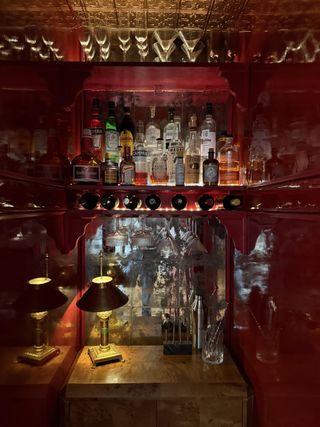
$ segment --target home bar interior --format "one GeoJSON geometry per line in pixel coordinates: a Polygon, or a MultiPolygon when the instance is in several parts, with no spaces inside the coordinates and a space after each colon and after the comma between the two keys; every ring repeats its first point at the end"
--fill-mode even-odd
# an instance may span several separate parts
{"type": "Polygon", "coordinates": [[[68,0],[46,1],[0,0],[0,395],[1,425],[7,427],[26,426],[41,427],[317,427],[320,392],[320,296],[318,258],[320,247],[320,5],[315,0],[68,0]]]}

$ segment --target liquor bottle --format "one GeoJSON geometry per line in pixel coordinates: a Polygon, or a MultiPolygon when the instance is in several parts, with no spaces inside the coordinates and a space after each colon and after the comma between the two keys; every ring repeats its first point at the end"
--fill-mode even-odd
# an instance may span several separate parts
{"type": "Polygon", "coordinates": [[[283,161],[279,158],[278,157],[278,152],[277,150],[274,146],[272,149],[272,157],[268,160],[267,160],[265,165],[266,179],[269,180],[275,179],[284,176],[285,172],[283,161]]]}
{"type": "Polygon", "coordinates": [[[117,185],[118,181],[118,169],[117,164],[113,161],[111,160],[109,152],[106,152],[106,158],[105,162],[102,167],[102,180],[104,185],[117,185]]]}
{"type": "Polygon", "coordinates": [[[151,194],[147,196],[145,200],[145,203],[148,208],[152,210],[155,210],[159,208],[161,204],[161,200],[158,196],[154,194],[151,194]]]}
{"type": "Polygon", "coordinates": [[[87,193],[82,194],[79,200],[79,203],[83,208],[92,210],[93,209],[96,207],[99,201],[99,195],[95,193],[89,192],[85,192],[87,193]]]}
{"type": "Polygon", "coordinates": [[[172,199],[171,202],[172,206],[177,210],[182,210],[186,207],[187,203],[187,200],[185,196],[180,194],[176,194],[172,199]]]}
{"type": "Polygon", "coordinates": [[[194,300],[192,304],[192,345],[195,350],[201,350],[203,341],[204,331],[204,312],[203,297],[200,295],[196,295],[194,300]]]}
{"type": "Polygon", "coordinates": [[[169,148],[169,146],[173,139],[175,134],[175,131],[176,127],[174,121],[174,116],[175,110],[172,106],[170,109],[169,107],[168,118],[168,122],[165,126],[163,130],[163,135],[165,147],[164,147],[167,151],[169,148]]]}
{"type": "Polygon", "coordinates": [[[200,150],[198,146],[198,136],[196,124],[197,118],[195,114],[190,117],[189,124],[189,145],[186,151],[185,158],[185,185],[198,185],[200,177],[200,163],[201,159],[200,154],[200,150]]]}
{"type": "Polygon", "coordinates": [[[225,137],[225,142],[223,146],[221,146],[218,156],[219,162],[219,185],[239,185],[239,175],[240,171],[239,162],[239,151],[238,146],[233,143],[233,138],[230,134],[225,137]]]}
{"type": "Polygon", "coordinates": [[[134,145],[134,150],[133,157],[135,165],[135,174],[134,183],[137,185],[146,185],[148,176],[147,161],[147,151],[144,143],[143,122],[138,120],[138,130],[135,144],[134,145]]]}
{"type": "Polygon", "coordinates": [[[100,170],[101,164],[100,160],[93,155],[92,150],[92,142],[91,129],[83,129],[83,134],[81,142],[81,153],[72,160],[72,179],[74,184],[97,184],[101,182],[101,172],[100,170]]]}
{"type": "Polygon", "coordinates": [[[185,174],[183,156],[183,151],[180,149],[177,154],[177,156],[175,160],[175,185],[178,186],[183,186],[184,184],[185,178],[185,174]]]}
{"type": "Polygon", "coordinates": [[[104,161],[105,155],[105,143],[104,130],[103,125],[100,119],[101,110],[100,103],[99,99],[94,98],[92,102],[92,108],[91,113],[90,126],[92,138],[92,154],[102,162],[104,161]]]}
{"type": "Polygon", "coordinates": [[[252,184],[265,181],[266,180],[265,171],[265,163],[271,156],[271,126],[265,114],[263,104],[259,103],[257,106],[255,114],[255,119],[252,125],[252,138],[249,153],[249,161],[247,177],[248,184],[252,184]]]}
{"type": "Polygon", "coordinates": [[[32,160],[38,160],[42,155],[46,154],[47,150],[47,146],[48,134],[45,124],[45,117],[42,115],[39,116],[39,121],[37,125],[37,128],[34,129],[32,136],[32,141],[31,154],[32,160]]]}
{"type": "Polygon", "coordinates": [[[238,196],[234,195],[228,195],[223,198],[223,205],[226,210],[234,210],[242,206],[242,198],[238,196]]]}
{"type": "Polygon", "coordinates": [[[130,153],[130,148],[131,147],[127,146],[124,149],[124,159],[121,161],[120,166],[120,172],[119,183],[122,185],[134,185],[135,173],[135,164],[130,153]]]}
{"type": "Polygon", "coordinates": [[[111,194],[103,194],[100,199],[100,203],[103,208],[108,210],[112,210],[118,207],[119,203],[119,200],[115,195],[111,194]]]}
{"type": "Polygon", "coordinates": [[[173,137],[169,144],[167,152],[167,157],[168,155],[167,161],[168,175],[169,185],[175,185],[175,161],[179,151],[183,150],[183,144],[181,134],[181,117],[176,115],[174,117],[174,132],[173,137]]]}
{"type": "Polygon", "coordinates": [[[120,134],[120,139],[121,155],[122,159],[124,157],[124,153],[125,147],[129,147],[131,156],[133,153],[133,145],[135,133],[135,126],[132,120],[130,113],[130,108],[128,107],[124,107],[124,115],[121,123],[119,128],[120,134]]]}
{"type": "Polygon", "coordinates": [[[110,160],[118,165],[119,163],[119,133],[117,129],[117,126],[115,114],[115,102],[108,102],[108,115],[105,124],[105,141],[106,155],[108,152],[110,160]]]}
{"type": "Polygon", "coordinates": [[[134,210],[140,207],[142,203],[141,202],[141,201],[137,196],[133,194],[128,194],[130,195],[125,196],[123,200],[123,203],[126,208],[132,210],[134,210]]]}
{"type": "Polygon", "coordinates": [[[216,123],[213,117],[212,103],[206,103],[206,115],[204,120],[201,126],[201,153],[202,161],[208,157],[209,149],[213,148],[215,152],[217,152],[216,145],[216,123]]]}
{"type": "Polygon", "coordinates": [[[160,138],[160,129],[158,124],[154,121],[155,113],[155,106],[150,106],[150,112],[151,120],[147,123],[145,132],[146,146],[148,153],[150,153],[155,149],[157,148],[157,139],[160,138]]]}
{"type": "Polygon", "coordinates": [[[153,185],[165,185],[168,183],[167,160],[167,155],[163,151],[163,141],[160,137],[157,141],[157,149],[153,153],[151,160],[150,183],[153,185]]]}
{"type": "Polygon", "coordinates": [[[209,157],[203,163],[203,185],[209,185],[213,186],[218,184],[219,170],[219,163],[217,159],[215,159],[214,154],[214,149],[210,148],[209,151],[209,157]]]}
{"type": "Polygon", "coordinates": [[[61,182],[65,182],[69,179],[70,167],[70,163],[67,158],[63,156],[60,152],[60,142],[57,137],[56,130],[53,126],[49,131],[47,143],[47,152],[40,157],[36,163],[35,172],[35,176],[44,178],[51,181],[61,182]]]}
{"type": "Polygon", "coordinates": [[[214,205],[214,198],[211,196],[207,194],[204,194],[199,197],[197,204],[202,210],[210,210],[214,205]]]}

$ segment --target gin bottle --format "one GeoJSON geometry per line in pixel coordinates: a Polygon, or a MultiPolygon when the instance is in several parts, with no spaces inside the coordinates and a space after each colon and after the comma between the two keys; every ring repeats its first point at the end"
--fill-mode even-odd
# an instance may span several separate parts
{"type": "Polygon", "coordinates": [[[160,138],[160,129],[158,124],[154,121],[155,113],[155,106],[151,106],[150,108],[151,120],[147,123],[145,131],[146,148],[148,152],[148,153],[152,153],[152,150],[157,149],[157,139],[160,138]]]}
{"type": "Polygon", "coordinates": [[[157,141],[157,149],[153,153],[151,160],[151,164],[150,183],[153,185],[165,185],[168,183],[167,160],[167,156],[163,150],[163,141],[159,138],[157,141]]]}
{"type": "Polygon", "coordinates": [[[198,146],[198,135],[196,125],[197,119],[196,115],[191,115],[189,123],[189,145],[186,151],[185,158],[185,185],[198,185],[200,177],[200,163],[201,161],[200,150],[198,146]]]}
{"type": "Polygon", "coordinates": [[[119,133],[117,129],[117,126],[115,114],[115,102],[108,102],[108,115],[107,119],[105,123],[105,141],[106,155],[108,152],[109,158],[112,162],[119,164],[119,133]]]}
{"type": "Polygon", "coordinates": [[[226,135],[224,144],[221,147],[219,151],[218,157],[219,163],[219,185],[239,185],[239,153],[238,146],[233,143],[233,137],[230,135],[226,135]]]}
{"type": "Polygon", "coordinates": [[[201,126],[201,153],[202,161],[208,157],[209,149],[213,148],[216,153],[216,123],[213,117],[212,110],[212,103],[206,103],[206,115],[204,120],[201,126]]]}

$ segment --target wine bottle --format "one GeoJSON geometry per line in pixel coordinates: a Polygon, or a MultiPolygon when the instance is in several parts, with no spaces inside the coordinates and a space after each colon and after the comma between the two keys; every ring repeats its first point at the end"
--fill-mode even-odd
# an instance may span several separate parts
{"type": "Polygon", "coordinates": [[[238,196],[234,195],[228,195],[224,197],[223,201],[223,205],[226,210],[234,210],[242,206],[242,198],[238,196]]]}
{"type": "Polygon", "coordinates": [[[186,197],[180,194],[176,194],[172,199],[171,202],[172,206],[177,210],[182,210],[186,207],[187,203],[187,201],[186,197]]]}
{"type": "Polygon", "coordinates": [[[161,200],[157,195],[153,194],[149,195],[148,195],[145,200],[145,203],[148,208],[152,210],[155,210],[159,208],[161,204],[161,200]]]}
{"type": "Polygon", "coordinates": [[[125,196],[123,200],[123,203],[126,208],[132,210],[134,210],[140,207],[141,205],[141,201],[137,196],[133,194],[128,194],[130,195],[125,196]]]}
{"type": "Polygon", "coordinates": [[[203,210],[210,210],[214,205],[214,198],[211,196],[207,194],[204,194],[200,196],[197,203],[199,207],[203,210]]]}
{"type": "Polygon", "coordinates": [[[100,199],[101,206],[105,209],[110,210],[116,209],[119,204],[119,200],[115,195],[111,194],[103,194],[100,199]]]}
{"type": "Polygon", "coordinates": [[[79,200],[80,205],[84,208],[86,209],[90,209],[90,210],[94,209],[97,205],[99,201],[99,195],[95,193],[89,192],[85,192],[87,193],[82,194],[79,200]]]}

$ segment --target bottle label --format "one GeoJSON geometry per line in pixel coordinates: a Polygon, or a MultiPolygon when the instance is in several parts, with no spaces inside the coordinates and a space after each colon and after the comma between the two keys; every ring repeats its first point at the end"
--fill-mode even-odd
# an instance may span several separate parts
{"type": "Polygon", "coordinates": [[[113,167],[108,168],[106,165],[104,172],[104,184],[111,185],[116,185],[117,183],[118,178],[117,173],[117,168],[113,167]]]}
{"type": "Polygon", "coordinates": [[[135,164],[136,170],[136,172],[140,172],[145,173],[147,172],[147,151],[144,149],[136,149],[133,156],[135,164]]]}
{"type": "Polygon", "coordinates": [[[117,131],[112,130],[108,130],[105,134],[105,138],[106,152],[114,153],[115,151],[116,153],[118,152],[119,140],[119,135],[117,131]]]}
{"type": "Polygon", "coordinates": [[[160,157],[161,158],[155,158],[152,163],[152,172],[153,178],[155,181],[159,181],[166,180],[167,178],[167,168],[166,163],[164,159],[160,157]]]}
{"type": "Polygon", "coordinates": [[[175,184],[178,185],[184,185],[185,176],[184,175],[184,166],[182,158],[181,160],[176,160],[175,171],[175,184]]]}
{"type": "Polygon", "coordinates": [[[186,182],[190,184],[192,183],[197,184],[199,183],[200,161],[200,156],[198,155],[187,155],[185,161],[185,176],[186,182]]]}
{"type": "Polygon", "coordinates": [[[146,143],[148,147],[157,147],[157,139],[160,138],[160,129],[154,126],[155,125],[150,125],[146,130],[146,136],[145,134],[146,139],[146,143]]]}
{"type": "Polygon", "coordinates": [[[86,165],[73,165],[73,180],[75,183],[80,182],[89,182],[96,183],[100,182],[100,167],[98,166],[86,165]]]}
{"type": "Polygon", "coordinates": [[[212,131],[208,129],[203,129],[201,135],[202,144],[201,145],[201,155],[203,158],[207,158],[208,156],[209,149],[212,148],[216,151],[216,132],[212,131]]]}
{"type": "Polygon", "coordinates": [[[101,150],[102,146],[103,136],[103,128],[96,127],[98,128],[91,128],[92,141],[92,145],[93,149],[97,150],[101,150]]]}
{"type": "Polygon", "coordinates": [[[135,173],[134,166],[132,165],[124,165],[121,170],[121,183],[125,185],[132,185],[134,182],[134,171],[135,173]]]}
{"type": "Polygon", "coordinates": [[[203,180],[205,184],[213,185],[217,185],[218,179],[218,169],[217,165],[213,164],[208,164],[210,165],[204,165],[203,172],[203,180]]]}
{"type": "Polygon", "coordinates": [[[124,155],[125,146],[130,148],[130,155],[132,155],[133,147],[133,136],[131,132],[127,130],[125,130],[120,133],[120,139],[121,153],[123,157],[124,155]]]}

